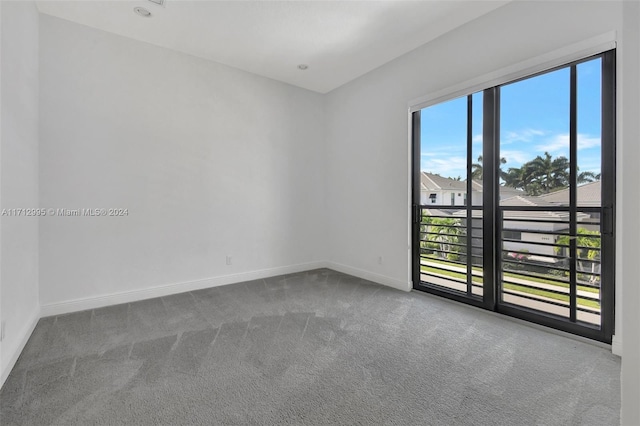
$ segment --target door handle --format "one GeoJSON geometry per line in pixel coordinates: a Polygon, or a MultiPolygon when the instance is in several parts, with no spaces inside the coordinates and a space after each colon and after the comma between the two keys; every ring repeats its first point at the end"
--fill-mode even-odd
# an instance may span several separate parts
{"type": "Polygon", "coordinates": [[[418,224],[420,221],[420,210],[418,205],[414,203],[413,208],[413,222],[414,224],[418,224]]]}
{"type": "Polygon", "coordinates": [[[602,210],[602,234],[605,235],[612,236],[614,231],[613,208],[612,206],[605,206],[602,210]]]}

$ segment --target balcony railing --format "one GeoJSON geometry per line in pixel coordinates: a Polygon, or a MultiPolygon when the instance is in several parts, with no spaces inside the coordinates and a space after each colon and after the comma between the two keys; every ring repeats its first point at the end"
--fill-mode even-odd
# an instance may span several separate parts
{"type": "MultiPolygon", "coordinates": [[[[503,302],[569,319],[571,308],[571,281],[577,283],[574,295],[577,320],[594,325],[600,326],[600,292],[601,282],[600,247],[601,246],[599,208],[577,208],[577,225],[573,236],[570,235],[569,208],[507,207],[501,206],[499,210],[500,217],[501,237],[498,243],[498,254],[499,294],[503,302]],[[571,240],[575,240],[575,249],[571,248],[571,240]]],[[[471,297],[481,297],[483,292],[483,250],[482,207],[473,207],[470,213],[463,207],[425,205],[421,207],[420,246],[421,278],[423,282],[457,292],[462,292],[471,297]]]]}

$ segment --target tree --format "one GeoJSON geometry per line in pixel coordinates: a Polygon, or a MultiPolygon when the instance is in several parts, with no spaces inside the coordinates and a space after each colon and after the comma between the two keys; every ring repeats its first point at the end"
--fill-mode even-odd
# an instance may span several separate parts
{"type": "MultiPolygon", "coordinates": [[[[483,180],[483,157],[481,154],[477,159],[477,163],[472,163],[472,173],[471,178],[477,180],[483,180]]],[[[503,157],[504,158],[500,158],[500,164],[506,164],[507,160],[503,157]]],[[[499,172],[501,178],[504,172],[500,167],[499,172]]]]}
{"type": "MultiPolygon", "coordinates": [[[[543,156],[538,155],[533,159],[525,163],[520,167],[511,167],[506,172],[501,169],[499,171],[500,177],[504,182],[505,186],[523,190],[526,194],[535,196],[547,193],[568,187],[570,182],[570,162],[565,156],[552,157],[549,152],[545,152],[543,156]]],[[[577,179],[578,184],[596,181],[600,179],[600,175],[593,172],[587,171],[578,174],[577,179]]],[[[481,180],[483,171],[482,162],[482,156],[479,156],[477,163],[472,164],[472,179],[481,180]]],[[[500,164],[506,164],[506,158],[500,158],[500,164]]]]}
{"type": "Polygon", "coordinates": [[[525,189],[529,195],[537,195],[550,192],[554,190],[567,187],[569,183],[569,161],[566,157],[562,156],[553,159],[549,153],[545,151],[544,157],[538,156],[526,164],[528,173],[527,174],[528,181],[525,189]]]}
{"type": "Polygon", "coordinates": [[[524,190],[524,172],[523,168],[509,168],[502,179],[505,181],[505,185],[510,187],[524,190]]]}
{"type": "Polygon", "coordinates": [[[472,176],[471,174],[472,179],[478,180],[482,180],[483,178],[483,157],[484,156],[480,155],[477,160],[478,162],[472,164],[472,176]]]}
{"type": "MultiPolygon", "coordinates": [[[[600,260],[601,234],[597,231],[591,231],[584,228],[578,228],[576,237],[577,255],[577,263],[579,271],[591,271],[589,282],[595,282],[599,281],[599,277],[594,275],[596,266],[600,260]]],[[[555,247],[556,254],[559,254],[570,245],[570,235],[563,235],[557,239],[556,244],[561,245],[555,247]]]]}
{"type": "Polygon", "coordinates": [[[423,227],[422,232],[426,233],[426,241],[438,244],[440,252],[440,256],[449,260],[457,260],[457,253],[460,247],[452,244],[459,244],[466,235],[465,229],[461,227],[461,220],[454,218],[444,218],[429,216],[425,216],[422,220],[423,227]]]}
{"type": "Polygon", "coordinates": [[[589,171],[584,171],[586,172],[580,172],[578,175],[577,180],[577,184],[588,183],[600,180],[601,176],[600,172],[597,174],[593,172],[589,171]]]}
{"type": "Polygon", "coordinates": [[[510,168],[502,177],[506,185],[523,190],[529,195],[538,195],[565,188],[569,185],[569,161],[566,157],[562,156],[554,158],[546,151],[543,156],[538,156],[532,160],[523,164],[520,168],[510,168]]]}

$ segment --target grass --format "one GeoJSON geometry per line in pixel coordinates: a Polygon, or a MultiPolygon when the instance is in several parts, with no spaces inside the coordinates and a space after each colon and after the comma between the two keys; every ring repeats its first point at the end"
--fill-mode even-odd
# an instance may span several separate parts
{"type": "MultiPolygon", "coordinates": [[[[551,299],[569,303],[569,295],[558,294],[542,289],[536,289],[509,283],[503,283],[503,288],[518,291],[524,293],[545,297],[551,299]]],[[[422,265],[421,266],[422,271],[450,277],[463,281],[466,280],[466,274],[452,271],[442,270],[422,265]]],[[[577,302],[581,306],[599,309],[600,305],[598,301],[589,300],[578,297],[577,302]]],[[[472,281],[476,283],[482,283],[482,279],[479,277],[472,276],[472,281]]],[[[452,265],[445,261],[439,261],[438,263],[452,265]]]]}
{"type": "MultiPolygon", "coordinates": [[[[565,288],[569,288],[569,284],[550,279],[546,279],[541,277],[535,277],[525,276],[521,275],[516,272],[504,272],[505,276],[513,278],[525,279],[529,281],[552,285],[565,288]]],[[[454,266],[460,266],[462,265],[453,264],[451,263],[433,256],[434,255],[422,256],[428,258],[430,262],[437,263],[445,265],[454,266]]],[[[596,294],[599,294],[599,289],[597,288],[590,287],[578,285],[577,288],[579,290],[596,294]]],[[[483,270],[478,267],[472,267],[473,270],[479,272],[483,270]]]]}

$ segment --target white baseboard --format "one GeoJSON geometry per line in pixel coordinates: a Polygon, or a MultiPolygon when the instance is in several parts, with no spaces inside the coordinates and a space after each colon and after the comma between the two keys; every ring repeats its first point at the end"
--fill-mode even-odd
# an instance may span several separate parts
{"type": "MultiPolygon", "coordinates": [[[[15,347],[7,349],[9,353],[8,362],[5,363],[3,358],[3,364],[0,379],[0,388],[3,386],[11,371],[15,365],[19,357],[33,332],[40,318],[40,310],[36,309],[30,318],[20,332],[20,337],[15,347]]],[[[7,344],[4,341],[3,346],[7,344]]]]}
{"type": "Polygon", "coordinates": [[[620,335],[613,335],[612,338],[612,342],[611,346],[612,352],[613,354],[621,357],[622,355],[622,341],[621,337],[618,336],[620,335]]]}
{"type": "Polygon", "coordinates": [[[387,276],[360,269],[334,262],[326,262],[326,267],[333,270],[364,279],[383,285],[398,289],[404,291],[410,291],[412,288],[411,282],[399,280],[387,276]]]}
{"type": "Polygon", "coordinates": [[[58,315],[126,303],[202,289],[275,276],[306,271],[314,269],[327,267],[327,262],[318,261],[300,264],[227,275],[186,282],[160,285],[150,288],[117,293],[101,296],[85,298],[49,304],[41,306],[41,317],[58,315]]]}
{"type": "Polygon", "coordinates": [[[40,315],[44,317],[64,314],[142,300],[169,295],[241,282],[321,268],[328,268],[404,291],[411,291],[410,283],[356,268],[333,262],[317,261],[307,263],[227,275],[192,281],[161,285],[155,287],[94,297],[85,298],[49,304],[42,305],[40,315]]]}

